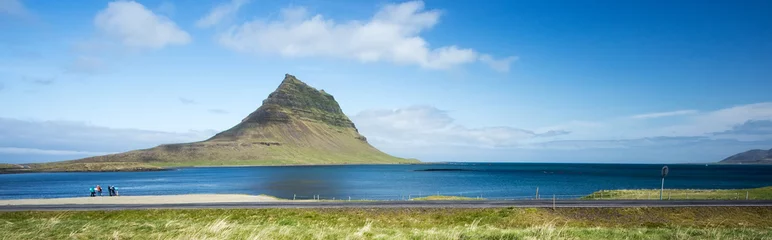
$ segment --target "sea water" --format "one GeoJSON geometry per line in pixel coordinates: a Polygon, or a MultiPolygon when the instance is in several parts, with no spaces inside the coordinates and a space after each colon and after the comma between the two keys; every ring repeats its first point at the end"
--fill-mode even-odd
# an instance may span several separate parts
{"type": "MultiPolygon", "coordinates": [[[[324,199],[369,199],[392,200],[439,194],[493,199],[526,198],[535,196],[537,188],[541,196],[557,196],[563,198],[579,197],[598,190],[619,189],[660,189],[662,164],[579,164],[507,163],[449,163],[444,164],[314,166],[240,167],[206,167],[182,168],[165,171],[141,172],[51,173],[0,174],[0,199],[81,197],[89,195],[89,188],[100,184],[104,190],[109,185],[116,186],[120,195],[162,195],[212,193],[231,194],[265,194],[283,198],[309,199],[316,195],[324,199]]],[[[729,189],[762,187],[772,185],[772,166],[756,165],[739,165],[671,164],[669,174],[665,180],[665,187],[677,189],[729,189]]]]}

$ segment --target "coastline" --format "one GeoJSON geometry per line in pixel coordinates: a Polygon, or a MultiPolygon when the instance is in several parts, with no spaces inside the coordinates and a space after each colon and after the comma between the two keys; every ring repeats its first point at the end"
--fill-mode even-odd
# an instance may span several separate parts
{"type": "MultiPolygon", "coordinates": [[[[183,166],[156,166],[157,168],[124,169],[85,170],[38,170],[34,168],[22,168],[0,169],[0,174],[13,174],[36,173],[75,173],[98,172],[143,172],[166,171],[172,171],[183,168],[217,168],[240,167],[301,167],[306,166],[310,167],[327,166],[362,166],[385,165],[422,165],[439,164],[435,162],[430,163],[426,162],[417,162],[415,163],[384,163],[338,164],[298,164],[276,165],[205,165],[183,166]]],[[[28,165],[26,164],[16,164],[19,165],[28,165]]]]}
{"type": "MultiPolygon", "coordinates": [[[[106,195],[94,197],[53,198],[27,199],[0,200],[0,205],[38,205],[85,204],[175,204],[198,203],[228,203],[251,202],[273,202],[286,201],[275,197],[264,195],[228,194],[186,194],[182,195],[163,195],[141,196],[117,196],[111,197],[106,195]]],[[[295,200],[298,201],[308,201],[306,200],[295,200]]]]}

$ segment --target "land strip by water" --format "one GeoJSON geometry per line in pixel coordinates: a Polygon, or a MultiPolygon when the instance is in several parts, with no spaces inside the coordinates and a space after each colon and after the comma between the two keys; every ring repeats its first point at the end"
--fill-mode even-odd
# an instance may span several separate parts
{"type": "MultiPolygon", "coordinates": [[[[253,202],[242,199],[233,199],[229,202],[205,202],[201,201],[193,202],[174,202],[168,201],[162,202],[144,201],[136,200],[130,203],[91,202],[51,204],[51,202],[43,203],[39,200],[24,202],[0,202],[0,211],[79,211],[158,209],[250,209],[273,208],[304,208],[308,209],[339,208],[445,208],[528,208],[536,207],[545,208],[609,208],[652,207],[667,208],[680,207],[772,207],[772,201],[768,200],[679,200],[665,201],[643,200],[599,200],[595,201],[585,200],[438,200],[416,201],[357,201],[301,200],[295,201],[291,200],[259,199],[255,198],[253,202]]],[[[207,201],[216,201],[211,198],[207,201]]]]}
{"type": "Polygon", "coordinates": [[[226,239],[768,239],[772,237],[772,207],[720,207],[636,208],[497,208],[490,209],[446,208],[378,208],[294,209],[220,209],[89,211],[46,211],[0,212],[0,232],[11,233],[3,235],[3,239],[226,239]]]}
{"type": "Polygon", "coordinates": [[[665,189],[661,191],[660,189],[643,189],[621,190],[604,190],[595,192],[581,198],[588,200],[599,200],[644,199],[660,199],[660,192],[663,200],[772,200],[772,186],[770,187],[744,189],[665,189]]]}

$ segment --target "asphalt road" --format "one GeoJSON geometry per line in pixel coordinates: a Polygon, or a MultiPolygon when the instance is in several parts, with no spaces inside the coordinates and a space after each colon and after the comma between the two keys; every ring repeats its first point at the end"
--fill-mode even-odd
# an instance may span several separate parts
{"type": "MultiPolygon", "coordinates": [[[[6,205],[0,206],[0,211],[76,211],[109,210],[152,209],[231,209],[254,208],[495,208],[518,207],[536,207],[549,208],[553,207],[553,200],[512,200],[508,201],[486,200],[475,200],[471,201],[371,201],[365,202],[361,201],[309,202],[264,202],[242,203],[204,203],[182,204],[82,204],[60,205],[6,205]]],[[[646,200],[558,200],[554,203],[554,207],[577,207],[594,208],[617,207],[738,207],[756,206],[772,207],[772,200],[677,200],[668,201],[646,200]]]]}

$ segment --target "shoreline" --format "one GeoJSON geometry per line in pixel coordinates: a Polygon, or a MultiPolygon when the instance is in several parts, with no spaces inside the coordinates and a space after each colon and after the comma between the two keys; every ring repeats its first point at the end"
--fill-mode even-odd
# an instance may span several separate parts
{"type": "MultiPolygon", "coordinates": [[[[397,165],[421,165],[462,164],[469,164],[473,165],[482,164],[498,164],[502,163],[529,164],[588,164],[611,165],[627,164],[634,165],[667,165],[669,164],[653,163],[570,163],[557,162],[553,163],[535,162],[419,162],[415,163],[382,163],[340,164],[298,164],[276,165],[207,165],[185,166],[160,166],[152,165],[159,168],[143,169],[135,169],[117,170],[113,169],[103,170],[86,170],[82,171],[76,170],[67,170],[55,171],[37,170],[33,168],[20,168],[0,169],[0,174],[13,174],[36,173],[93,173],[116,172],[144,172],[167,171],[172,171],[184,168],[223,168],[246,167],[312,167],[335,166],[371,166],[382,165],[386,166],[397,165]]],[[[772,164],[750,164],[728,163],[712,162],[714,163],[672,163],[669,165],[699,165],[724,166],[740,165],[767,166],[772,166],[772,164]]],[[[12,164],[19,166],[24,166],[29,164],[12,164]]]]}
{"type": "MultiPolygon", "coordinates": [[[[22,168],[0,169],[0,174],[12,174],[35,173],[82,173],[121,172],[144,172],[167,171],[172,171],[183,168],[215,168],[238,167],[308,167],[331,166],[367,166],[382,165],[386,166],[395,165],[420,165],[443,164],[438,162],[434,162],[430,163],[426,162],[419,162],[417,163],[374,163],[370,164],[366,163],[358,164],[299,164],[277,165],[209,165],[187,166],[155,166],[159,168],[147,169],[135,169],[117,170],[113,169],[103,170],[82,171],[74,170],[49,171],[43,170],[36,170],[33,168],[22,168]]],[[[20,166],[29,165],[27,164],[14,164],[20,166]]]]}
{"type": "MultiPolygon", "coordinates": [[[[0,206],[48,205],[57,205],[72,204],[77,205],[100,204],[137,204],[141,205],[148,204],[180,204],[203,203],[235,203],[258,202],[281,202],[285,200],[270,196],[264,195],[230,194],[185,194],[183,195],[158,195],[136,196],[110,196],[82,197],[60,198],[19,199],[5,200],[0,200],[0,206]]],[[[308,201],[306,200],[294,200],[297,201],[308,201]]]]}

